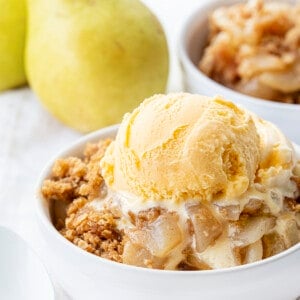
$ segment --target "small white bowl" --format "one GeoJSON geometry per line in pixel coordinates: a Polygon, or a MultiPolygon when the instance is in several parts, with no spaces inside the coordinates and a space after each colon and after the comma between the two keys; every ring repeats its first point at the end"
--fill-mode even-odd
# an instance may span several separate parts
{"type": "Polygon", "coordinates": [[[7,300],[55,300],[54,289],[45,268],[37,256],[26,243],[25,241],[20,238],[17,234],[4,227],[0,226],[0,298],[7,300]]]}
{"type": "Polygon", "coordinates": [[[217,300],[222,299],[243,300],[262,299],[296,299],[300,294],[299,276],[300,256],[300,244],[296,245],[281,253],[270,258],[250,264],[232,268],[206,271],[167,271],[147,269],[130,266],[114,262],[98,257],[79,248],[61,236],[52,224],[50,219],[48,202],[42,197],[40,191],[44,180],[49,177],[54,161],[58,158],[73,155],[81,155],[86,142],[94,142],[109,137],[115,137],[118,126],[113,126],[98,131],[84,137],[49,162],[39,178],[37,187],[36,208],[38,225],[41,232],[42,245],[47,245],[43,251],[44,260],[55,275],[68,294],[74,299],[96,299],[105,298],[109,299],[152,300],[161,300],[170,299],[174,300],[193,299],[217,300]]]}
{"type": "Polygon", "coordinates": [[[211,79],[199,70],[197,66],[202,55],[203,50],[207,43],[208,31],[208,17],[210,13],[218,7],[223,6],[228,6],[240,2],[246,2],[242,0],[218,0],[216,1],[207,1],[207,5],[202,5],[199,9],[188,18],[182,30],[179,41],[179,56],[183,72],[183,77],[185,88],[188,92],[202,94],[210,96],[220,95],[254,112],[261,117],[274,123],[279,126],[284,133],[292,140],[297,143],[300,143],[300,104],[289,104],[270,101],[245,95],[228,88],[218,83],[211,79]]]}

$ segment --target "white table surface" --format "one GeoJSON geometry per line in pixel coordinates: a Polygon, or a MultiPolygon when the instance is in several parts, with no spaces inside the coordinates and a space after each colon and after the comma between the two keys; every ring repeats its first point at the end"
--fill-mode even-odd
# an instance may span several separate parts
{"type": "MultiPolygon", "coordinates": [[[[76,132],[60,123],[43,108],[31,90],[26,88],[10,91],[0,94],[0,225],[8,226],[18,233],[38,252],[39,248],[39,241],[37,240],[35,219],[33,204],[35,189],[35,184],[41,170],[47,161],[59,151],[82,135],[76,132]]],[[[160,19],[165,29],[168,38],[171,60],[171,64],[168,91],[174,92],[182,90],[181,76],[177,56],[177,42],[179,33],[186,16],[205,1],[189,0],[143,0],[160,19]]],[[[55,282],[57,293],[57,299],[67,299],[67,297],[59,287],[59,283],[55,282]]]]}

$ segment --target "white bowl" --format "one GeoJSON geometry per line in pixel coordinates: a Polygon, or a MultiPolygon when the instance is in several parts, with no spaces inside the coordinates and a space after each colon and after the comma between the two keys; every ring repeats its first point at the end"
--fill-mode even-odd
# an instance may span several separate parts
{"type": "Polygon", "coordinates": [[[58,158],[73,155],[81,155],[86,142],[94,142],[107,137],[114,137],[117,131],[117,126],[112,126],[86,136],[50,161],[40,176],[37,188],[36,208],[38,225],[41,231],[40,235],[47,247],[43,251],[44,259],[61,284],[73,299],[98,299],[103,298],[114,299],[147,300],[145,299],[157,300],[170,299],[174,300],[185,299],[245,299],[296,299],[300,294],[299,276],[300,256],[300,244],[296,245],[281,253],[270,258],[251,264],[227,269],[204,271],[168,271],[145,269],[121,264],[104,259],[84,251],[77,247],[60,235],[51,223],[48,204],[41,195],[40,191],[44,180],[49,177],[53,163],[58,158]]]}
{"type": "Polygon", "coordinates": [[[39,299],[48,300],[53,300],[55,299],[53,287],[45,268],[37,256],[23,240],[16,234],[7,228],[0,226],[0,298],[7,300],[41,300],[39,299]]]}
{"type": "Polygon", "coordinates": [[[279,126],[284,133],[292,140],[297,143],[300,143],[300,104],[291,104],[279,103],[245,95],[228,88],[218,83],[211,79],[199,70],[197,66],[207,42],[208,30],[208,17],[211,12],[218,7],[232,5],[232,4],[246,1],[228,0],[219,0],[215,1],[209,1],[188,18],[182,30],[179,41],[179,56],[183,72],[183,77],[185,88],[188,92],[202,94],[210,96],[216,95],[220,95],[254,112],[263,118],[272,122],[279,126]]]}

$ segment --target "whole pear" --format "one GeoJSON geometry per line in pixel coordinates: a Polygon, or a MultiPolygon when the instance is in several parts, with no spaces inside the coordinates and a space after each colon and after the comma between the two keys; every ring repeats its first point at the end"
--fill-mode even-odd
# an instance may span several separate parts
{"type": "Polygon", "coordinates": [[[120,122],[124,113],[131,110],[145,98],[155,93],[160,93],[165,91],[167,81],[169,64],[168,49],[165,36],[162,27],[156,18],[147,7],[137,0],[28,0],[28,10],[29,14],[28,37],[26,53],[26,64],[28,79],[32,88],[49,111],[66,124],[80,131],[85,132],[91,131],[107,125],[120,122]]]}
{"type": "Polygon", "coordinates": [[[26,10],[25,0],[0,0],[0,91],[22,85],[26,82],[24,67],[24,58],[25,36],[26,10]]]}

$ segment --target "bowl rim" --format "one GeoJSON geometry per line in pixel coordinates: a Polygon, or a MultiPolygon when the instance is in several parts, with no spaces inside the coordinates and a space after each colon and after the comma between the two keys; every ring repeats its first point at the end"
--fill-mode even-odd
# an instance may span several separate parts
{"type": "MultiPolygon", "coordinates": [[[[58,158],[65,157],[79,148],[84,146],[88,142],[92,140],[104,138],[106,136],[114,136],[117,132],[119,125],[114,125],[112,126],[106,127],[91,133],[80,138],[69,146],[65,148],[56,155],[51,158],[45,166],[40,175],[37,182],[35,192],[35,210],[36,216],[40,222],[39,222],[56,241],[58,243],[65,247],[66,251],[71,252],[77,255],[81,255],[94,264],[104,264],[108,267],[118,270],[140,272],[148,274],[158,274],[164,276],[212,276],[225,273],[236,273],[259,267],[262,267],[276,261],[284,258],[295,252],[300,250],[300,243],[297,244],[275,255],[268,258],[251,263],[243,265],[228,268],[209,270],[186,271],[174,270],[161,270],[145,268],[134,266],[116,262],[97,256],[86,251],[75,245],[62,236],[54,227],[50,219],[46,215],[44,206],[45,200],[41,194],[41,189],[43,182],[48,176],[53,164],[58,158]]],[[[300,150],[299,146],[296,145],[297,149],[300,150]]]]}
{"type": "MultiPolygon", "coordinates": [[[[189,31],[191,26],[195,23],[199,15],[203,15],[207,16],[206,11],[216,7],[219,2],[221,6],[227,6],[231,4],[226,4],[224,0],[211,0],[204,4],[202,4],[191,13],[186,19],[181,28],[177,45],[177,50],[179,58],[183,64],[192,75],[200,81],[211,87],[217,87],[219,91],[224,91],[227,93],[232,93],[237,100],[239,96],[242,105],[244,102],[248,102],[263,106],[270,109],[274,108],[278,109],[297,110],[300,112],[300,104],[286,103],[278,102],[266,99],[251,96],[238,92],[223,85],[210,78],[194,65],[188,54],[187,48],[186,37],[189,31]]],[[[248,0],[232,0],[232,2],[245,2],[248,0]]]]}

